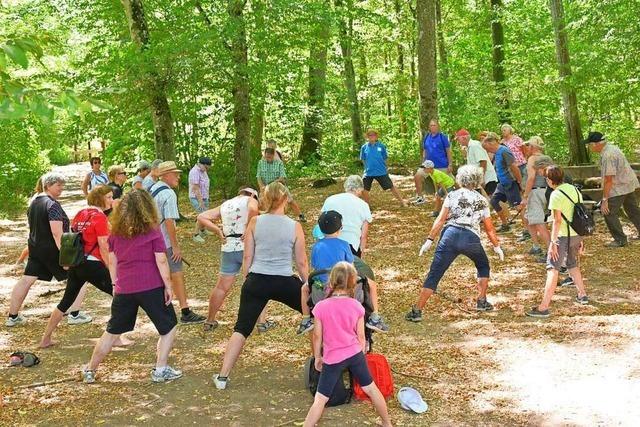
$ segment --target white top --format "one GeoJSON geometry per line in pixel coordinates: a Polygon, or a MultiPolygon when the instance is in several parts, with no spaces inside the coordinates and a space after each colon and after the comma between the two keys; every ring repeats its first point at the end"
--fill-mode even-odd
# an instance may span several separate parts
{"type": "Polygon", "coordinates": [[[498,181],[495,169],[486,151],[482,146],[480,142],[476,140],[470,140],[468,145],[467,158],[467,164],[479,167],[481,168],[480,161],[486,161],[486,171],[484,175],[484,183],[486,184],[493,181],[498,181]]]}
{"type": "Polygon", "coordinates": [[[448,193],[444,201],[443,206],[449,209],[449,215],[445,224],[467,229],[473,232],[480,237],[480,223],[486,218],[490,217],[489,205],[487,201],[481,194],[476,191],[463,188],[461,188],[448,193]]]}
{"type": "Polygon", "coordinates": [[[365,222],[371,223],[373,218],[368,204],[354,194],[345,192],[328,197],[323,204],[321,211],[324,212],[332,210],[336,211],[342,215],[342,222],[343,228],[339,238],[347,242],[357,251],[360,246],[360,240],[362,232],[362,227],[365,222]]]}
{"type": "MultiPolygon", "coordinates": [[[[241,195],[224,202],[220,207],[220,212],[222,223],[224,236],[229,236],[233,234],[238,234],[243,235],[246,229],[248,218],[248,205],[250,197],[241,195]]],[[[221,252],[235,252],[244,250],[244,244],[241,237],[226,237],[226,241],[221,247],[221,252]]]]}

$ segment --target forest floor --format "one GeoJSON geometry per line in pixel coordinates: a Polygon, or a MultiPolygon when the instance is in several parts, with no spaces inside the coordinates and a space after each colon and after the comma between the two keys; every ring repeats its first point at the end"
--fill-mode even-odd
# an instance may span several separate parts
{"type": "MultiPolygon", "coordinates": [[[[591,303],[583,307],[574,303],[575,288],[558,289],[552,305],[552,318],[532,321],[523,312],[540,301],[545,269],[526,254],[530,243],[517,243],[514,233],[501,236],[507,260],[500,262],[490,250],[492,276],[488,298],[497,308],[492,313],[474,313],[474,268],[467,259],[458,259],[443,279],[439,291],[449,299],[435,297],[427,303],[422,324],[406,323],[403,315],[415,301],[434,251],[421,258],[416,255],[431,225],[430,206],[400,208],[388,192],[372,191],[373,220],[365,259],[376,272],[381,291],[381,312],[392,328],[388,335],[375,334],[374,350],[386,355],[393,369],[396,389],[407,384],[419,390],[430,408],[421,416],[402,410],[394,397],[388,403],[395,425],[637,425],[640,414],[637,398],[640,394],[640,243],[616,250],[601,247],[608,239],[601,218],[597,235],[589,238],[582,266],[591,303]],[[461,304],[448,302],[460,298],[461,304]]],[[[218,391],[210,378],[217,371],[235,320],[241,283],[236,283],[219,317],[222,325],[213,333],[203,334],[201,326],[180,326],[170,363],[184,371],[184,378],[168,384],[151,384],[149,374],[154,361],[156,332],[144,314],[140,314],[136,330],[126,336],[136,341],[132,347],[115,349],[100,367],[96,385],[81,384],[79,370],[87,362],[109,316],[110,298],[91,287],[84,308],[95,318],[92,323],[70,327],[64,321],[53,336],[58,345],[44,351],[36,348],[49,314],[62,295],[63,284],[38,282],[31,290],[22,313],[29,319],[27,325],[10,329],[0,325],[0,421],[0,425],[162,425],[271,426],[300,425],[313,399],[304,388],[303,365],[308,354],[308,341],[294,334],[300,316],[278,303],[269,304],[270,316],[279,326],[265,334],[253,333],[232,375],[228,390],[218,391]],[[7,368],[8,354],[18,349],[37,352],[43,363],[34,368],[7,368]]],[[[219,262],[219,241],[210,236],[204,245],[191,242],[192,221],[183,221],[178,228],[184,255],[191,263],[185,274],[192,308],[205,314],[208,295],[217,277],[219,262]]],[[[0,307],[6,312],[11,288],[21,272],[12,267],[27,238],[25,218],[0,221],[0,307]]],[[[373,425],[378,421],[370,403],[354,403],[326,410],[322,426],[373,425]]],[[[315,219],[326,196],[341,192],[341,183],[317,191],[301,183],[292,190],[309,219],[315,219]]],[[[61,203],[70,216],[82,206],[78,181],[87,164],[59,168],[71,178],[61,203]]],[[[412,180],[407,177],[393,177],[406,198],[412,195],[412,180]]],[[[193,218],[193,212],[186,199],[181,201],[181,212],[193,218]]],[[[312,221],[304,225],[310,247],[312,221]]]]}

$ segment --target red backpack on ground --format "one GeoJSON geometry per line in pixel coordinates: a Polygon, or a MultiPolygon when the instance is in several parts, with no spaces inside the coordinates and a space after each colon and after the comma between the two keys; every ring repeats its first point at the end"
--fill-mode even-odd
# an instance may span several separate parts
{"type": "MultiPolygon", "coordinates": [[[[367,353],[365,356],[369,370],[375,383],[386,400],[387,399],[394,395],[394,386],[393,379],[389,363],[384,355],[376,353],[367,353]]],[[[353,395],[356,400],[370,400],[358,382],[354,378],[353,385],[353,395]]]]}

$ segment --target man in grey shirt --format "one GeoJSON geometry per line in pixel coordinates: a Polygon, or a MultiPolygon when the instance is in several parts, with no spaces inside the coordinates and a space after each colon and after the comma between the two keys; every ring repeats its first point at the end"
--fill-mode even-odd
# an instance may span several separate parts
{"type": "MultiPolygon", "coordinates": [[[[612,247],[622,247],[627,245],[628,241],[621,224],[619,217],[620,208],[624,208],[625,213],[635,226],[640,236],[640,210],[635,192],[640,185],[636,174],[620,149],[608,142],[603,134],[599,132],[591,132],[583,142],[594,152],[599,153],[601,157],[600,162],[603,192],[601,206],[601,210],[608,228],[614,240],[605,246],[612,247]]],[[[634,239],[639,239],[638,235],[634,239]]]]}
{"type": "Polygon", "coordinates": [[[180,304],[181,312],[181,323],[191,324],[204,322],[205,317],[195,313],[190,309],[188,304],[185,284],[181,251],[178,243],[176,221],[179,217],[177,195],[171,188],[178,188],[181,172],[173,161],[159,163],[157,170],[158,180],[149,190],[158,208],[161,231],[165,241],[173,291],[180,304]]]}

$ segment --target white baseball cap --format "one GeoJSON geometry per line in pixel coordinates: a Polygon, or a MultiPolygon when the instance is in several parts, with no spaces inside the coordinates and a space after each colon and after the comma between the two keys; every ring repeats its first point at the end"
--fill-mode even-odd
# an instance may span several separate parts
{"type": "Polygon", "coordinates": [[[411,387],[401,387],[397,394],[397,398],[400,404],[403,409],[412,411],[416,413],[421,414],[428,410],[428,405],[422,398],[417,390],[411,387]]]}

